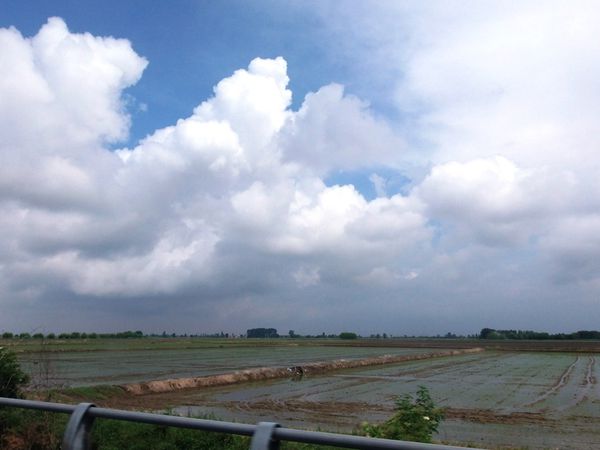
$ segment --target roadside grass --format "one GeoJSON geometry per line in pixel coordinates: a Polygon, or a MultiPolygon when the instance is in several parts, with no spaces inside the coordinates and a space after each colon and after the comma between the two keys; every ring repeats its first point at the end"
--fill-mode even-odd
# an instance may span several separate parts
{"type": "MultiPolygon", "coordinates": [[[[99,450],[144,450],[148,449],[159,450],[177,450],[181,449],[198,450],[208,449],[221,450],[247,450],[250,445],[250,438],[242,436],[169,427],[122,422],[113,420],[98,420],[94,427],[93,436],[95,447],[99,450]]],[[[288,442],[281,442],[281,450],[325,450],[334,449],[334,447],[288,442]]]]}
{"type": "MultiPolygon", "coordinates": [[[[91,434],[91,448],[95,450],[206,450],[247,450],[250,445],[250,437],[204,431],[137,423],[106,419],[96,419],[91,434]]],[[[60,450],[64,431],[69,417],[63,414],[13,409],[1,409],[4,426],[0,431],[0,448],[16,450],[60,450]]],[[[288,442],[281,442],[281,450],[333,450],[334,447],[288,442]]],[[[204,418],[215,420],[213,416],[204,418]]]]}

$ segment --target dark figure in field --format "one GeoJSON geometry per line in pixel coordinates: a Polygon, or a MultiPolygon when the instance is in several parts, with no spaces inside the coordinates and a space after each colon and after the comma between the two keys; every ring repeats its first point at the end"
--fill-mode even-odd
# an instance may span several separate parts
{"type": "Polygon", "coordinates": [[[293,374],[295,376],[300,376],[300,377],[304,375],[304,369],[300,366],[291,366],[293,367],[288,367],[287,370],[293,374]]]}

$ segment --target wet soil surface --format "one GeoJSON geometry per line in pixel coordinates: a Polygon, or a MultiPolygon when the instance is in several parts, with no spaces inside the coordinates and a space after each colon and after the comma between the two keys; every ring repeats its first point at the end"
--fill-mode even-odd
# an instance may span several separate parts
{"type": "Polygon", "coordinates": [[[349,432],[365,421],[382,422],[394,413],[394,398],[398,395],[415,392],[419,385],[428,386],[437,405],[445,408],[445,418],[437,436],[437,441],[488,448],[569,449],[600,448],[600,389],[597,382],[596,354],[558,353],[554,354],[486,352],[477,354],[454,356],[380,366],[343,370],[320,375],[250,382],[234,385],[135,395],[123,391],[104,399],[94,400],[98,405],[127,409],[165,411],[194,416],[212,414],[222,419],[251,423],[265,420],[279,422],[285,426],[349,432]]]}

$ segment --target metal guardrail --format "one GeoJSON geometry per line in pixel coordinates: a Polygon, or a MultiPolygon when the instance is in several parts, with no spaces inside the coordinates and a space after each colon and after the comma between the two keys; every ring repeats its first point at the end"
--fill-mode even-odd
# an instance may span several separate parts
{"type": "Polygon", "coordinates": [[[70,414],[70,418],[67,424],[63,437],[62,450],[88,450],[90,446],[90,432],[96,418],[111,419],[215,432],[251,436],[250,450],[279,450],[281,441],[287,441],[325,445],[354,449],[391,450],[468,450],[463,447],[429,444],[320,432],[283,428],[278,423],[264,422],[254,425],[184,417],[101,408],[89,403],[82,403],[75,405],[8,398],[0,397],[0,406],[6,406],[70,414]]]}

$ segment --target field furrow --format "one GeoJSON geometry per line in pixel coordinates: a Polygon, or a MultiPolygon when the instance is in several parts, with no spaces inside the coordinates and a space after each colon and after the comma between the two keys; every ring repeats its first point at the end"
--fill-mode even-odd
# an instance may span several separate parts
{"type": "Polygon", "coordinates": [[[554,385],[547,390],[542,393],[532,401],[523,404],[524,407],[528,407],[540,404],[544,401],[549,397],[556,394],[561,389],[568,383],[572,373],[580,360],[580,356],[577,356],[572,364],[568,366],[554,385]]]}

